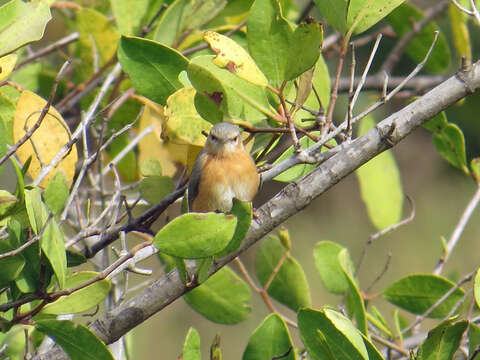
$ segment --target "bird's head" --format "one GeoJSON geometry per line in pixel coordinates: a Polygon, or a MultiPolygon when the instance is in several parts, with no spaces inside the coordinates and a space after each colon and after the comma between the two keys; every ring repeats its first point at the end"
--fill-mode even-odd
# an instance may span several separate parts
{"type": "Polygon", "coordinates": [[[209,134],[204,148],[207,153],[215,155],[225,155],[229,153],[241,150],[244,150],[241,134],[240,128],[237,126],[230,123],[223,122],[219,123],[212,127],[209,134]]]}

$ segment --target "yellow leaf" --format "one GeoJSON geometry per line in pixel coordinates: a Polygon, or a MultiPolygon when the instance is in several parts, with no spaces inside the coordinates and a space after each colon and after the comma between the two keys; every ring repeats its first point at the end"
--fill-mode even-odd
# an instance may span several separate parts
{"type": "Polygon", "coordinates": [[[201,117],[196,110],[194,103],[194,99],[196,92],[194,88],[190,86],[178,90],[168,98],[164,111],[165,121],[164,119],[162,138],[167,139],[173,143],[178,144],[182,144],[198,146],[203,146],[206,139],[202,132],[203,131],[208,133],[212,124],[201,117]]]}
{"type": "Polygon", "coordinates": [[[218,33],[211,31],[206,31],[204,34],[204,40],[209,44],[211,48],[217,55],[213,61],[216,65],[222,68],[226,68],[237,75],[241,78],[257,85],[266,86],[268,82],[264,74],[262,73],[248,53],[239,45],[231,39],[218,33]]]}
{"type": "Polygon", "coordinates": [[[10,74],[13,70],[14,68],[18,57],[17,54],[12,53],[12,54],[7,55],[0,58],[0,81],[2,81],[6,79],[10,74]]]}
{"type": "Polygon", "coordinates": [[[163,176],[173,176],[177,170],[177,163],[184,165],[187,163],[187,156],[188,146],[168,143],[164,141],[160,138],[161,132],[161,124],[163,120],[163,110],[161,106],[139,96],[139,100],[145,104],[145,108],[140,121],[139,128],[139,132],[151,125],[153,128],[154,132],[144,137],[139,144],[139,152],[138,163],[141,164],[148,158],[155,158],[160,162],[163,176]]]}
{"type": "MultiPolygon", "coordinates": [[[[32,159],[28,172],[32,179],[35,179],[40,172],[42,167],[50,163],[59,150],[70,140],[71,134],[67,125],[56,109],[51,106],[48,113],[43,120],[40,126],[26,142],[15,153],[23,164],[30,156],[32,159]]],[[[13,126],[13,131],[14,143],[18,142],[37,121],[43,108],[46,104],[45,100],[34,93],[29,91],[23,91],[17,103],[13,126]]],[[[72,149],[63,159],[42,181],[39,186],[45,187],[49,180],[57,170],[63,171],[66,177],[69,186],[71,185],[75,171],[75,165],[78,159],[76,146],[74,144],[72,149]]]]}

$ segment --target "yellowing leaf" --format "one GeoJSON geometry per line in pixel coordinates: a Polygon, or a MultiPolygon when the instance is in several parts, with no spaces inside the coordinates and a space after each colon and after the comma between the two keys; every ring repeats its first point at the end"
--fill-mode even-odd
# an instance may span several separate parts
{"type": "MultiPolygon", "coordinates": [[[[71,136],[69,128],[57,110],[51,106],[40,126],[26,142],[18,149],[16,153],[21,162],[25,163],[29,157],[33,157],[27,173],[34,179],[35,179],[40,172],[42,167],[50,163],[61,148],[64,145],[70,140],[71,136]]],[[[16,111],[14,117],[13,131],[14,143],[18,142],[26,133],[30,129],[35,125],[43,108],[46,104],[45,100],[34,93],[29,91],[23,91],[17,103],[16,111]]],[[[78,159],[76,146],[74,144],[72,149],[63,159],[41,182],[40,186],[45,187],[51,177],[52,177],[58,169],[64,172],[68,185],[71,185],[75,171],[75,165],[78,159]]]]}
{"type": "Polygon", "coordinates": [[[213,125],[201,117],[196,110],[194,103],[194,99],[196,92],[192,86],[182,88],[178,90],[168,98],[164,111],[165,118],[162,137],[176,144],[185,144],[199,146],[203,146],[206,137],[202,134],[202,130],[208,132],[213,125]]]}
{"type": "Polygon", "coordinates": [[[18,57],[17,54],[10,54],[0,58],[0,81],[2,81],[6,79],[10,74],[13,70],[14,68],[18,57]]]}
{"type": "Polygon", "coordinates": [[[139,124],[139,131],[143,131],[146,127],[151,125],[153,128],[153,132],[145,136],[138,145],[139,149],[138,163],[142,164],[145,159],[152,158],[157,159],[161,165],[163,176],[173,176],[177,170],[176,162],[185,165],[187,161],[187,157],[188,145],[179,145],[165,142],[160,138],[161,132],[161,123],[163,120],[163,108],[159,105],[150,101],[142,96],[138,99],[145,104],[145,108],[139,124]]]}
{"type": "Polygon", "coordinates": [[[269,83],[265,76],[260,70],[247,52],[239,45],[231,39],[218,33],[211,31],[206,31],[204,34],[204,40],[209,44],[211,48],[217,55],[213,61],[218,66],[222,68],[226,68],[243,79],[260,86],[265,86],[269,83]]]}

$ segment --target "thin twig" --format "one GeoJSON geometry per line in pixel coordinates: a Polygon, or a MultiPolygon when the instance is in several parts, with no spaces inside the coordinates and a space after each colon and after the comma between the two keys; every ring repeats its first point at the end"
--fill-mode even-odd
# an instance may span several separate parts
{"type": "Polygon", "coordinates": [[[458,242],[467,224],[475,209],[478,205],[480,201],[480,184],[477,188],[477,190],[467,206],[452,234],[446,245],[443,256],[438,261],[433,273],[437,275],[440,275],[453,250],[458,242]]]}

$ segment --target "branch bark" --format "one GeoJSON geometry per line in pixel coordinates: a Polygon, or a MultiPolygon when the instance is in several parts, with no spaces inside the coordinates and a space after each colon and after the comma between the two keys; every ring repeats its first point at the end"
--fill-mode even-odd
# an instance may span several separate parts
{"type": "MultiPolygon", "coordinates": [[[[219,259],[212,264],[211,275],[227,264],[283,222],[309,205],[312,201],[369,160],[399,142],[424,122],[454,103],[477,90],[480,86],[480,61],[467,70],[462,70],[402,109],[386,118],[362,136],[348,143],[342,144],[340,150],[322,163],[318,168],[303,178],[288,185],[274,197],[257,210],[258,219],[254,220],[240,249],[236,252],[219,259]]],[[[105,343],[112,343],[132,329],[167,306],[189,290],[183,283],[177,271],[174,270],[156,281],[149,287],[110,312],[100,317],[89,326],[105,343]]],[[[69,359],[58,346],[47,353],[33,358],[37,360],[57,360],[69,359]]]]}

